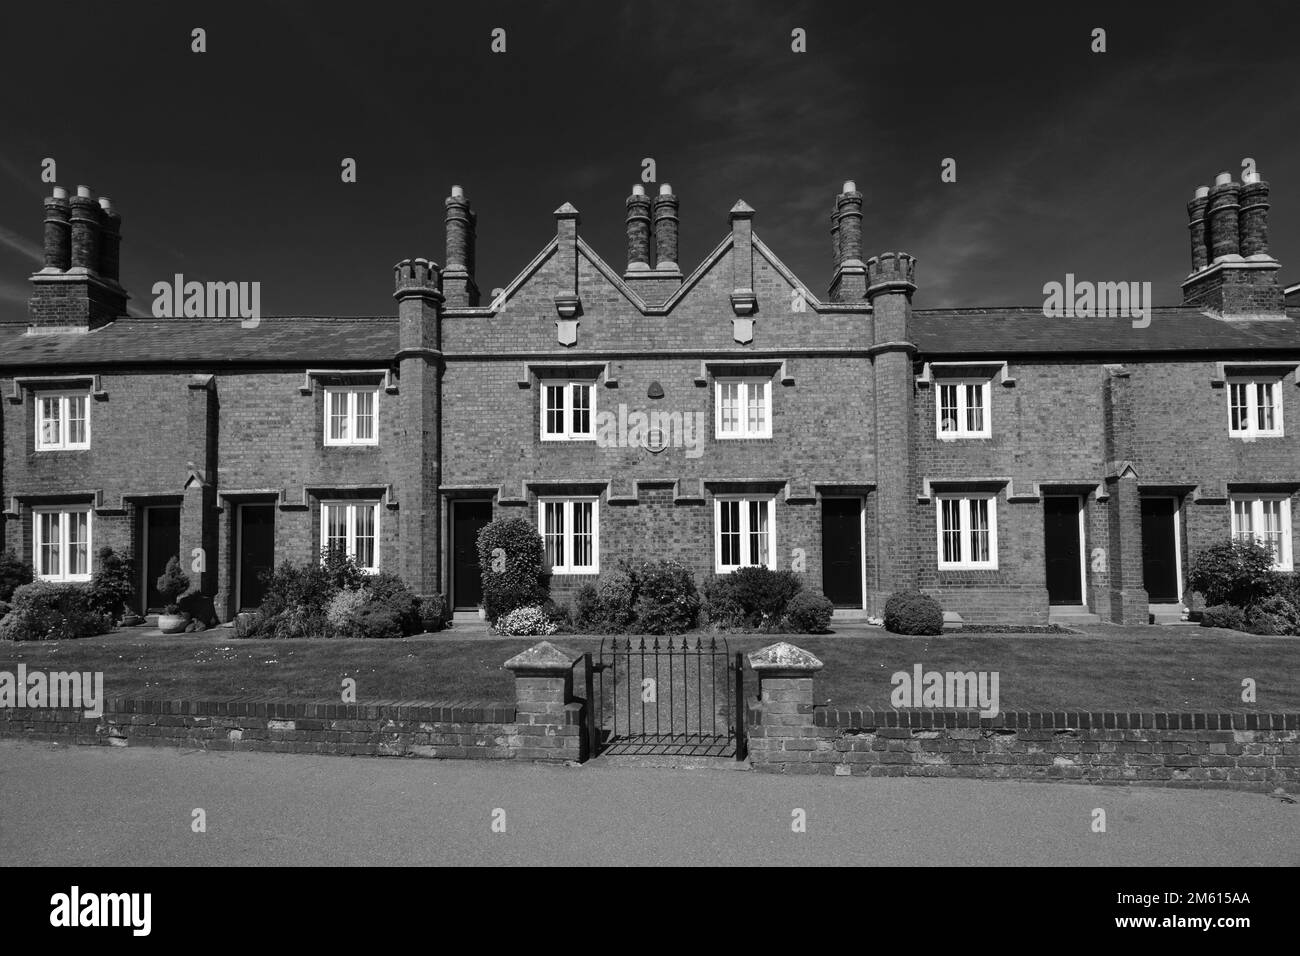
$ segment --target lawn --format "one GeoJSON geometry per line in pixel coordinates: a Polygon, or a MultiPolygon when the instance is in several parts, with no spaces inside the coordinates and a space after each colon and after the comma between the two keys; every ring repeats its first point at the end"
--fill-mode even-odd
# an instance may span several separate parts
{"type": "MultiPolygon", "coordinates": [[[[1128,628],[1101,626],[1080,635],[947,635],[931,638],[890,635],[872,630],[841,636],[796,636],[792,640],[826,662],[814,685],[820,703],[889,707],[890,674],[921,664],[925,670],[998,671],[1001,708],[1031,710],[1300,711],[1300,639],[1255,636],[1194,627],[1128,628]],[[1240,701],[1241,680],[1254,678],[1259,698],[1254,705],[1240,701]]],[[[308,640],[296,641],[243,641],[221,630],[200,635],[151,636],[131,631],[80,640],[0,645],[0,670],[14,672],[20,662],[30,670],[103,671],[108,697],[194,698],[239,695],[338,700],[343,678],[355,678],[359,700],[513,701],[512,675],[500,664],[535,641],[531,639],[457,638],[454,631],[435,636],[387,641],[308,640]]],[[[749,652],[781,638],[775,635],[728,635],[730,652],[749,652]]],[[[600,638],[562,635],[551,640],[577,652],[598,650],[600,638]]],[[[752,695],[758,685],[746,666],[746,692],[752,695]]]]}

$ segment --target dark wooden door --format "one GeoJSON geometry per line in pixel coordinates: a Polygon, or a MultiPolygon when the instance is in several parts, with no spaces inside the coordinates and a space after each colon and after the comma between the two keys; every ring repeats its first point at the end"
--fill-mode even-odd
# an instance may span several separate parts
{"type": "Polygon", "coordinates": [[[452,540],[453,556],[453,607],[457,609],[475,609],[482,600],[481,571],[478,557],[477,542],[480,530],[492,520],[492,502],[459,501],[453,504],[452,540]]]}
{"type": "Polygon", "coordinates": [[[1076,497],[1044,497],[1044,537],[1046,572],[1046,584],[1051,605],[1079,605],[1083,603],[1081,572],[1080,499],[1076,497]]]}
{"type": "Polygon", "coordinates": [[[824,595],[837,607],[861,608],[863,603],[862,585],[863,563],[861,524],[861,498],[824,498],[822,502],[823,579],[824,595]]]}
{"type": "Polygon", "coordinates": [[[239,552],[238,556],[239,610],[254,609],[261,605],[264,595],[264,586],[260,573],[274,569],[274,525],[275,509],[273,505],[245,505],[239,506],[239,552]]]}
{"type": "Polygon", "coordinates": [[[1144,583],[1150,603],[1176,603],[1179,598],[1179,584],[1177,574],[1175,530],[1175,501],[1170,498],[1145,498],[1141,498],[1141,514],[1144,583]]]}
{"type": "Polygon", "coordinates": [[[156,586],[158,578],[162,575],[170,558],[179,556],[180,526],[180,507],[148,507],[144,512],[145,559],[143,572],[144,578],[145,612],[161,610],[166,603],[156,586]]]}

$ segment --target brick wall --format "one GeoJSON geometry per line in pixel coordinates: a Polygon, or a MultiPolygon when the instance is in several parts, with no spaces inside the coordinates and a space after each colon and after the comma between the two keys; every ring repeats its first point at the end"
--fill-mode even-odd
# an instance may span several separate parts
{"type": "Polygon", "coordinates": [[[970,711],[808,707],[792,718],[760,703],[750,709],[748,736],[749,754],[756,770],[791,774],[812,773],[871,776],[911,776],[1063,781],[1091,784],[1119,784],[1300,792],[1300,714],[1005,712],[990,719],[970,711]]]}

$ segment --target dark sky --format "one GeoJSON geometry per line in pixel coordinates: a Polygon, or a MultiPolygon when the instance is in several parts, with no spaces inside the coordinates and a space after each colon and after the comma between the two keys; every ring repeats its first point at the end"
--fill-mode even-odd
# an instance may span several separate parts
{"type": "Polygon", "coordinates": [[[1252,156],[1273,187],[1272,244],[1288,284],[1300,280],[1300,151],[1295,14],[1283,3],[1095,3],[749,2],[311,3],[95,2],[7,4],[0,45],[0,316],[22,316],[41,237],[40,160],[53,156],[63,186],[84,183],[113,198],[124,217],[123,276],[137,310],[149,310],[151,285],[180,271],[193,280],[260,281],[265,314],[392,314],[391,265],[404,256],[443,258],[442,201],[452,183],[463,184],[479,213],[478,281],[484,292],[507,283],[554,233],[553,209],[568,200],[582,212],[581,234],[617,269],[624,267],[624,200],[648,156],[681,199],[682,267],[688,272],[726,234],[728,208],[741,196],[757,209],[755,231],[818,293],[825,291],[831,274],[827,216],[841,181],[852,177],[865,194],[864,239],[867,254],[898,249],[918,256],[918,307],[1042,304],[1042,284],[1073,272],[1080,279],[1153,281],[1158,304],[1174,304],[1189,266],[1185,205],[1195,187],[1252,156]],[[357,158],[358,183],[340,182],[341,158],[357,158]],[[208,53],[190,53],[190,30],[207,29],[208,53]],[[1090,53],[1092,28],[1106,28],[1108,53],[1090,53]],[[489,52],[494,27],[507,30],[507,53],[489,52]],[[939,180],[944,157],[957,159],[957,183],[939,180]],[[789,49],[795,27],[807,30],[807,53],[789,49]]]}

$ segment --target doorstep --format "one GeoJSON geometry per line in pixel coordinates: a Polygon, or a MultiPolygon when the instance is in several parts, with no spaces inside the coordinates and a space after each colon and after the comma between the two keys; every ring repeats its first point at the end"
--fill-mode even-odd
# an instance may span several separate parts
{"type": "Polygon", "coordinates": [[[1051,605],[1049,609],[1049,623],[1066,625],[1075,624],[1101,623],[1099,615],[1089,611],[1085,605],[1051,605]]]}

